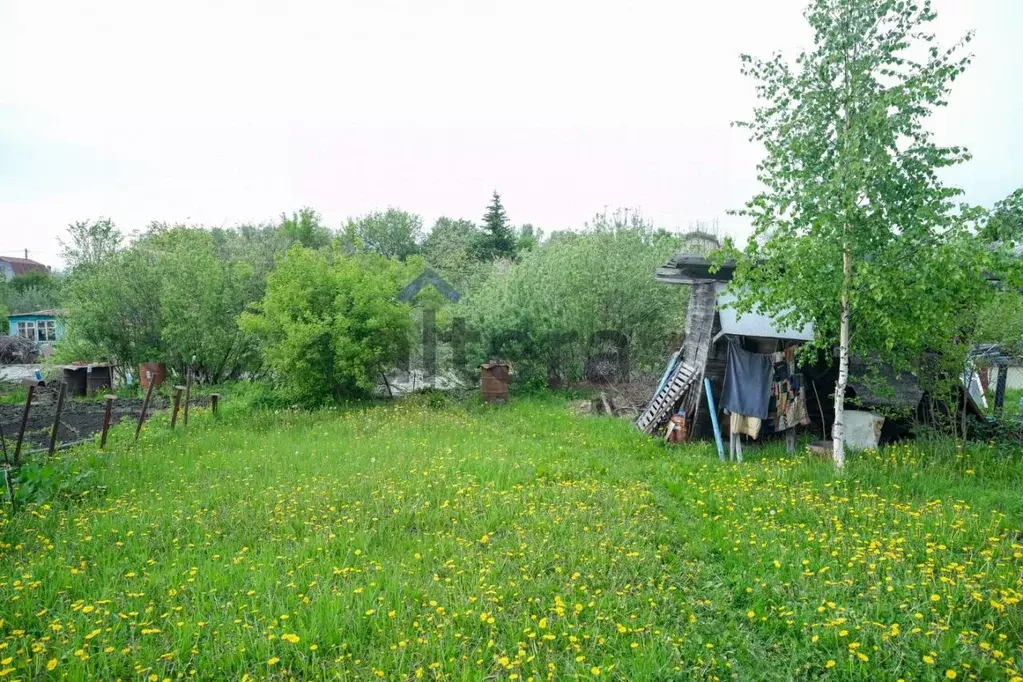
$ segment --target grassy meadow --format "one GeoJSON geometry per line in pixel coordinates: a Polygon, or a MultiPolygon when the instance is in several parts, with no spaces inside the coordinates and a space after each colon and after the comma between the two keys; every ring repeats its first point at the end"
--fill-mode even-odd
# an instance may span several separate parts
{"type": "Polygon", "coordinates": [[[0,520],[0,672],[7,679],[141,680],[571,680],[1022,679],[1023,466],[989,447],[963,451],[902,445],[853,459],[842,476],[812,456],[752,445],[745,465],[720,464],[711,448],[701,444],[672,448],[642,437],[624,420],[574,416],[559,398],[524,398],[499,408],[413,401],[348,411],[244,413],[227,408],[219,422],[198,410],[187,432],[170,432],[159,415],[133,446],[129,424],[119,427],[106,453],[83,447],[64,454],[47,470],[65,486],[0,520]]]}

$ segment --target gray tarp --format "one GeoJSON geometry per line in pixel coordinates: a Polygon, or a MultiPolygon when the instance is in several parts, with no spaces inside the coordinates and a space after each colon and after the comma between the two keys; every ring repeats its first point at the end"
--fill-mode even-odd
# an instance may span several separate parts
{"type": "Polygon", "coordinates": [[[768,418],[773,370],[773,364],[770,355],[755,354],[741,349],[734,343],[729,342],[721,408],[729,412],[764,419],[768,418]]]}

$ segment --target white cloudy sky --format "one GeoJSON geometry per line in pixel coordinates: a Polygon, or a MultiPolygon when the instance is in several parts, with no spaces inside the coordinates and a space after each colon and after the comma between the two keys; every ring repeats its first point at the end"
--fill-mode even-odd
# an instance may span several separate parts
{"type": "MultiPolygon", "coordinates": [[[[637,206],[665,228],[716,217],[737,237],[748,231],[742,220],[725,216],[752,194],[758,150],[728,123],[750,113],[753,88],[738,72],[739,52],[792,51],[807,41],[801,0],[630,0],[343,0],[330,2],[182,0],[176,2],[0,0],[0,252],[11,254],[26,248],[41,260],[58,265],[56,238],[70,220],[106,215],[128,233],[154,219],[220,225],[263,220],[308,204],[336,226],[346,217],[392,204],[422,214],[428,224],[439,215],[479,219],[494,187],[503,194],[510,219],[550,229],[577,227],[604,206],[637,206]]],[[[949,174],[973,202],[989,205],[1023,183],[1023,45],[1023,0],[937,0],[940,34],[948,43],[968,29],[976,29],[975,64],[957,84],[951,105],[933,123],[942,141],[968,145],[975,160],[949,174]]]]}

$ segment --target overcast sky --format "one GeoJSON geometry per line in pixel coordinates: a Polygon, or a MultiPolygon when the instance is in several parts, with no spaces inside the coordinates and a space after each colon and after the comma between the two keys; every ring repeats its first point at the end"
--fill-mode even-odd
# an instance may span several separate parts
{"type": "MultiPolygon", "coordinates": [[[[428,225],[440,215],[479,220],[495,187],[502,195],[511,221],[550,229],[577,228],[602,207],[637,206],[656,223],[669,229],[716,218],[735,237],[749,234],[744,221],[725,215],[753,194],[759,150],[729,123],[750,113],[753,85],[739,74],[738,53],[792,52],[808,40],[801,0],[650,1],[646,0],[414,0],[197,2],[0,0],[0,252],[10,256],[24,249],[42,261],[58,266],[56,238],[72,220],[109,215],[126,234],[155,219],[225,226],[268,219],[309,204],[336,228],[346,217],[393,205],[422,214],[428,225]]],[[[937,0],[939,34],[947,43],[976,28],[975,62],[954,88],[951,106],[933,120],[940,141],[968,145],[975,159],[947,175],[973,202],[988,206],[1023,183],[1023,0],[937,0]]]]}

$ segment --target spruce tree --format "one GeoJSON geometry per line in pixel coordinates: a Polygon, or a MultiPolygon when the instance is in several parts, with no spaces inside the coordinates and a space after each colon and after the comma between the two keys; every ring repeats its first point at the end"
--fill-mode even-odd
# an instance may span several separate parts
{"type": "Polygon", "coordinates": [[[500,258],[510,258],[515,256],[516,239],[508,220],[499,193],[495,190],[490,204],[483,218],[483,226],[484,232],[480,252],[481,259],[492,260],[500,258]]]}

